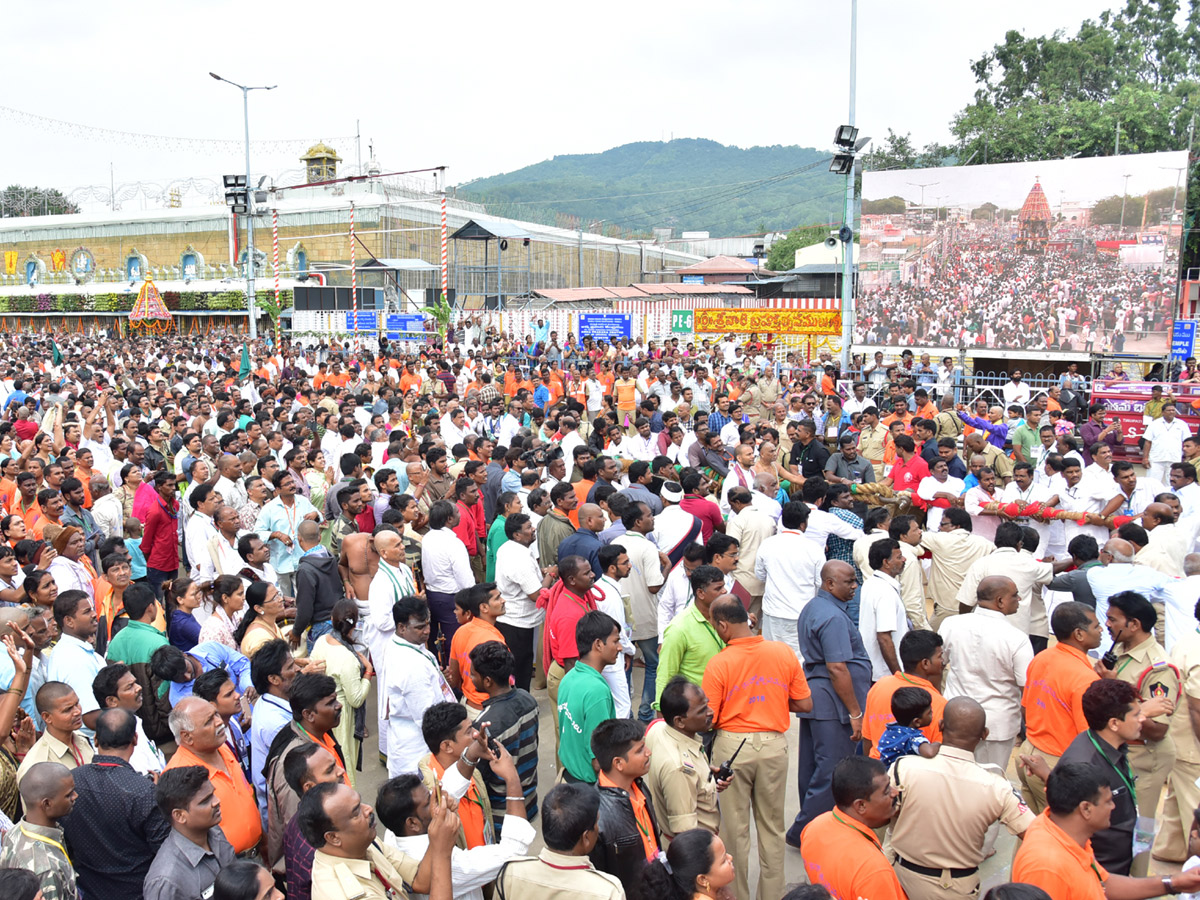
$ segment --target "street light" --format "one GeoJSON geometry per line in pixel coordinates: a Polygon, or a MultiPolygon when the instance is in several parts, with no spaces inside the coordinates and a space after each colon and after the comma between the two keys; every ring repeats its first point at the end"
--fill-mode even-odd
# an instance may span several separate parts
{"type": "MultiPolygon", "coordinates": [[[[247,255],[246,278],[247,305],[249,320],[249,336],[251,340],[257,339],[256,310],[254,280],[255,257],[254,242],[253,204],[248,190],[251,178],[250,159],[250,146],[248,108],[248,93],[253,90],[274,90],[278,85],[264,86],[245,86],[224,78],[213,72],[209,72],[210,77],[216,80],[228,83],[242,91],[244,112],[246,169],[245,184],[247,191],[245,206],[247,229],[247,255]]],[[[234,204],[230,206],[236,214],[241,204],[234,204]]]]}
{"type": "Polygon", "coordinates": [[[1128,179],[1133,176],[1130,174],[1123,175],[1124,181],[1124,187],[1122,201],[1122,206],[1119,230],[1123,232],[1124,226],[1124,221],[1127,197],[1128,193],[1128,179]]]}
{"type": "Polygon", "coordinates": [[[918,264],[918,286],[923,287],[924,257],[925,235],[925,228],[924,215],[925,211],[924,198],[924,188],[940,185],[940,182],[918,183],[906,182],[907,185],[919,187],[921,192],[920,196],[921,220],[921,235],[918,264]]]}

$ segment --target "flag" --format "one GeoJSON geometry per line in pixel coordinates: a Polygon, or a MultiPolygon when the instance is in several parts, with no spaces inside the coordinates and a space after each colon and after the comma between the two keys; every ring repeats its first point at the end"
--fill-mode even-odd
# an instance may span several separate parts
{"type": "Polygon", "coordinates": [[[245,342],[243,345],[239,370],[236,381],[241,382],[249,378],[251,371],[251,366],[248,346],[245,342]]]}
{"type": "Polygon", "coordinates": [[[56,366],[61,365],[62,361],[62,355],[57,345],[53,339],[51,339],[52,357],[52,364],[56,366]]]}

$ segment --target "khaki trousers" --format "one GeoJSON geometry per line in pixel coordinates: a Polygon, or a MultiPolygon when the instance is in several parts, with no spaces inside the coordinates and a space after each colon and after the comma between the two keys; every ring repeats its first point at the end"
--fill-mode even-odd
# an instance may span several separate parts
{"type": "Polygon", "coordinates": [[[978,872],[968,876],[956,878],[951,877],[949,870],[945,870],[937,877],[921,874],[903,866],[897,861],[893,867],[908,900],[943,900],[943,898],[979,898],[980,877],[978,872]]]}
{"type": "Polygon", "coordinates": [[[1152,818],[1156,817],[1160,796],[1175,762],[1175,747],[1173,741],[1169,735],[1161,741],[1128,746],[1128,758],[1131,768],[1135,775],[1138,801],[1138,810],[1140,815],[1152,818]]]}
{"type": "Polygon", "coordinates": [[[1181,863],[1188,858],[1188,836],[1193,820],[1193,812],[1200,804],[1200,788],[1195,784],[1200,775],[1200,764],[1176,759],[1167,781],[1167,792],[1163,807],[1163,813],[1156,838],[1152,846],[1152,856],[1156,859],[1181,863]]]}
{"type": "MultiPolygon", "coordinates": [[[[982,741],[977,745],[974,756],[977,764],[982,765],[995,766],[1001,775],[1007,777],[1007,769],[1012,757],[1014,738],[1003,740],[994,741],[988,740],[982,741]]],[[[997,821],[987,829],[983,849],[985,858],[993,853],[1001,825],[997,821]]]]}
{"type": "Polygon", "coordinates": [[[547,688],[552,708],[555,742],[555,763],[557,771],[563,768],[558,756],[560,737],[559,722],[557,709],[558,705],[558,694],[559,686],[567,671],[554,660],[547,671],[547,688]]]}
{"type": "Polygon", "coordinates": [[[757,900],[778,900],[785,892],[784,860],[785,846],[784,838],[785,802],[789,760],[786,734],[774,732],[737,733],[717,730],[711,758],[723,761],[733,756],[743,738],[748,738],[733,766],[733,781],[721,795],[721,833],[733,858],[736,872],[735,893],[738,900],[750,900],[749,877],[750,823],[752,812],[757,836],[760,873],[756,894],[757,900]]]}
{"type": "MultiPolygon", "coordinates": [[[[1018,778],[1021,784],[1021,793],[1026,803],[1035,815],[1040,814],[1046,807],[1045,783],[1035,776],[1029,775],[1018,762],[1017,767],[1018,778]]],[[[1051,770],[1061,757],[1051,755],[1038,749],[1026,739],[1019,748],[1019,755],[1035,755],[1043,757],[1051,770]]]]}

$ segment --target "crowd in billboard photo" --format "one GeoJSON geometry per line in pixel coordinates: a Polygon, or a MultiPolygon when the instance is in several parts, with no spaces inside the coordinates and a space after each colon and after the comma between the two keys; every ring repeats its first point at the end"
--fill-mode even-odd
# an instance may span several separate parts
{"type": "MultiPolygon", "coordinates": [[[[1117,352],[1133,349],[1155,352],[1165,349],[1176,286],[1176,273],[1123,268],[1115,254],[1092,251],[1027,254],[1018,249],[1012,229],[996,225],[970,231],[946,225],[952,233],[948,240],[935,242],[909,278],[885,286],[864,288],[858,300],[855,341],[868,344],[961,347],[981,346],[1011,349],[1117,352]]],[[[1113,229],[1073,229],[1086,246],[1104,238],[1113,229]]]]}
{"type": "Polygon", "coordinates": [[[1185,165],[1181,154],[1161,153],[1109,158],[1075,159],[865,173],[855,342],[883,346],[928,346],[1106,353],[1136,352],[1159,353],[1167,348],[1178,284],[1179,246],[1183,193],[1176,184],[1185,165]]]}

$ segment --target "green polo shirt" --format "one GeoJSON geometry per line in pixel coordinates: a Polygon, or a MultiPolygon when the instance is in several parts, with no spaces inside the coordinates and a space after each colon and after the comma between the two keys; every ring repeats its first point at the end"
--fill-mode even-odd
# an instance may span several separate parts
{"type": "Polygon", "coordinates": [[[485,581],[490,582],[495,582],[495,570],[498,548],[508,540],[505,531],[506,516],[498,515],[493,522],[488,532],[486,542],[486,568],[485,581]]]}
{"type": "Polygon", "coordinates": [[[601,673],[582,661],[578,661],[560,682],[558,693],[558,712],[560,739],[559,760],[568,773],[581,781],[595,783],[598,777],[592,767],[593,755],[590,742],[593,730],[601,722],[615,717],[615,705],[611,689],[601,673]]]}
{"type": "Polygon", "coordinates": [[[168,643],[167,637],[152,625],[137,621],[130,621],[111,641],[108,648],[107,657],[109,662],[119,662],[129,665],[140,663],[148,663],[154,651],[168,643]]]}
{"type": "Polygon", "coordinates": [[[668,626],[664,633],[657,671],[654,708],[656,709],[663,690],[670,679],[679,673],[697,685],[701,685],[707,664],[725,645],[717,635],[714,628],[704,617],[695,604],[691,602],[668,626]]]}
{"type": "Polygon", "coordinates": [[[1011,437],[1013,451],[1020,447],[1026,461],[1031,461],[1033,457],[1033,448],[1040,446],[1041,440],[1037,429],[1032,428],[1026,421],[1013,431],[1011,437]]]}

